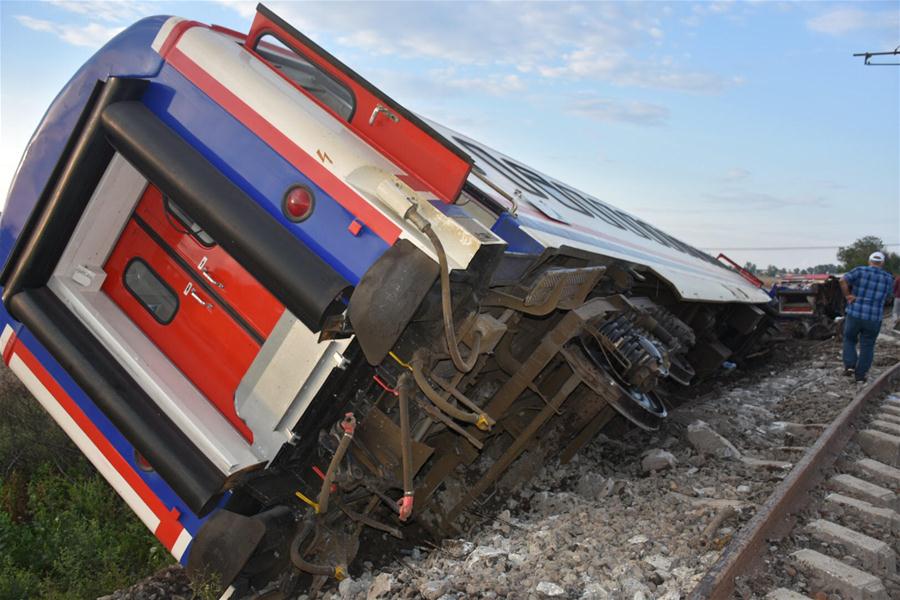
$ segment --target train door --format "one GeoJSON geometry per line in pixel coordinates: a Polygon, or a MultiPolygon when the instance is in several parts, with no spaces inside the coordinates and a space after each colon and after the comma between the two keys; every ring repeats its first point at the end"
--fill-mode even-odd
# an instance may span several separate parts
{"type": "Polygon", "coordinates": [[[285,308],[183,211],[150,184],[106,262],[106,277],[102,289],[248,441],[252,443],[252,433],[235,411],[234,392],[285,308]]]}

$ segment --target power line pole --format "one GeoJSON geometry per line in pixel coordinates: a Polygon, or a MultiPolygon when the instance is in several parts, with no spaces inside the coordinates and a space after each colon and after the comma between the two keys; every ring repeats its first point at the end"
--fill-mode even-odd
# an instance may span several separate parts
{"type": "Polygon", "coordinates": [[[852,55],[855,57],[864,57],[864,64],[868,66],[900,66],[900,62],[871,62],[872,57],[881,56],[895,56],[900,55],[900,46],[891,51],[879,52],[872,52],[856,53],[852,55]]]}

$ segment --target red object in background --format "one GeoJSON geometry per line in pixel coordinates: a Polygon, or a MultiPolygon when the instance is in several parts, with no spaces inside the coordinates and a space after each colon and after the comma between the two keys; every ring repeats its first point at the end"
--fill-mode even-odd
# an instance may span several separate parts
{"type": "Polygon", "coordinates": [[[717,257],[717,260],[726,262],[732,267],[746,280],[759,288],[764,288],[764,283],[749,271],[721,252],[717,257]]]}
{"type": "Polygon", "coordinates": [[[377,150],[407,172],[407,183],[418,191],[430,191],[446,203],[453,203],[459,194],[471,168],[471,159],[423,122],[400,106],[371,84],[305,36],[298,32],[264,7],[259,7],[244,46],[264,61],[255,51],[256,45],[264,35],[270,34],[338,81],[352,92],[355,102],[355,108],[349,122],[343,120],[332,110],[277,69],[272,69],[299,90],[314,100],[377,150]]]}
{"type": "Polygon", "coordinates": [[[171,247],[190,265],[194,273],[216,288],[217,294],[228,303],[264,338],[268,337],[284,310],[284,306],[261,285],[226,252],[205,234],[192,233],[190,218],[185,215],[181,217],[166,206],[166,202],[158,188],[149,185],[136,209],[136,214],[142,219],[171,247]],[[208,240],[212,245],[202,243],[203,238],[208,240]]]}
{"type": "Polygon", "coordinates": [[[814,314],[816,310],[812,307],[802,306],[785,306],[781,308],[781,312],[788,313],[793,313],[814,314]]]}
{"type": "Polygon", "coordinates": [[[229,421],[251,444],[254,435],[236,413],[234,402],[234,392],[261,347],[255,339],[232,318],[218,301],[198,286],[185,270],[132,219],[126,227],[105,265],[107,276],[101,288],[170,360],[229,421]],[[151,270],[141,267],[139,276],[131,280],[130,289],[126,287],[125,274],[129,267],[142,263],[151,270]],[[139,299],[134,281],[142,277],[148,289],[156,289],[159,293],[146,293],[139,299]],[[172,294],[178,300],[173,311],[170,300],[172,294]],[[156,282],[160,280],[169,288],[168,292],[156,282]]]}
{"type": "Polygon", "coordinates": [[[835,275],[829,274],[809,274],[805,275],[801,274],[786,274],[780,279],[784,281],[825,281],[831,277],[835,277],[835,275]]]}

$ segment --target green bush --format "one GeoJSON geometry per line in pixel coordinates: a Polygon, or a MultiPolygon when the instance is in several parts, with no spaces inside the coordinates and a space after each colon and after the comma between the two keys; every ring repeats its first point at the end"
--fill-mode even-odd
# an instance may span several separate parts
{"type": "Polygon", "coordinates": [[[108,484],[94,469],[7,369],[0,369],[0,600],[44,598],[61,599],[95,598],[131,584],[172,562],[171,557],[108,484]]]}
{"type": "MultiPolygon", "coordinates": [[[[148,532],[102,477],[86,469],[74,476],[65,476],[47,465],[35,471],[28,485],[27,517],[15,523],[7,511],[0,511],[0,598],[94,598],[133,583],[171,561],[167,552],[148,532]]],[[[0,481],[0,496],[6,483],[0,481]]]]}

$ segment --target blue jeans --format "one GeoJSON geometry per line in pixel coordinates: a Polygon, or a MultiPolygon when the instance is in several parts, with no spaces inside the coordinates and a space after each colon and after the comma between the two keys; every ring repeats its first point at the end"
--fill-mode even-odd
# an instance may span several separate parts
{"type": "Polygon", "coordinates": [[[881,327],[881,320],[868,320],[847,316],[844,323],[843,346],[843,363],[846,368],[855,368],[855,376],[857,380],[865,377],[873,362],[875,342],[881,327]],[[859,346],[859,353],[857,357],[857,342],[859,346]]]}

